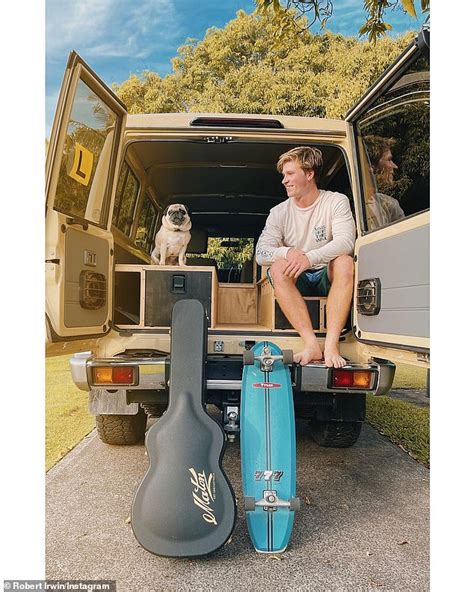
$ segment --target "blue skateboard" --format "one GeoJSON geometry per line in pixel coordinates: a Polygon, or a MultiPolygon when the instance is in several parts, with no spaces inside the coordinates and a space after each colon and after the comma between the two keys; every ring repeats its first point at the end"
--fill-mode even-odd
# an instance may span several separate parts
{"type": "Polygon", "coordinates": [[[258,343],[250,350],[244,352],[244,366],[241,399],[241,454],[244,501],[248,528],[253,545],[258,552],[267,553],[283,552],[287,547],[292,531],[295,511],[301,506],[296,495],[296,441],[294,411],[291,379],[288,365],[294,361],[291,350],[282,352],[278,346],[266,341],[258,343]]]}

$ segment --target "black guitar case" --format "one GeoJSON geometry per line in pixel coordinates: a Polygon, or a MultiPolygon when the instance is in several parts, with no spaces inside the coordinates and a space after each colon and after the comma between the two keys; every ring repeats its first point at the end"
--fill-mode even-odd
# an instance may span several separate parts
{"type": "Polygon", "coordinates": [[[205,368],[207,348],[207,325],[202,304],[196,300],[181,300],[175,304],[172,314],[169,404],[167,411],[147,432],[146,445],[150,466],[137,490],[132,504],[131,523],[135,537],[144,548],[157,555],[172,557],[190,557],[208,554],[225,544],[233,530],[236,517],[235,495],[221,465],[225,439],[222,427],[207,414],[205,404],[206,383],[205,368]]]}

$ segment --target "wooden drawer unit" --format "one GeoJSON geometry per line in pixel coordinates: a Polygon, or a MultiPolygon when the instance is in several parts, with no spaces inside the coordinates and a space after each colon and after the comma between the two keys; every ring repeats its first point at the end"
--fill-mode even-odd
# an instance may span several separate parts
{"type": "Polygon", "coordinates": [[[217,305],[217,277],[214,267],[200,266],[188,266],[184,267],[172,266],[144,265],[117,265],[115,271],[114,316],[114,322],[120,328],[166,328],[170,326],[172,309],[175,303],[182,299],[196,299],[202,303],[206,312],[209,327],[216,325],[217,305]]]}
{"type": "MultiPolygon", "coordinates": [[[[273,288],[267,278],[265,278],[259,282],[260,292],[258,316],[259,323],[268,327],[275,331],[295,331],[286,318],[276,300],[273,288]]],[[[326,333],[326,308],[327,298],[317,297],[304,297],[312,323],[313,329],[318,333],[326,333]]]]}

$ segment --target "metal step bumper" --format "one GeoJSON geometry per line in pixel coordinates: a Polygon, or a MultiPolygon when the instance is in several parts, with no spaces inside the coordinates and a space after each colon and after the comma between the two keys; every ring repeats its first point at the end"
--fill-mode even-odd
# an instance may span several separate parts
{"type": "MultiPolygon", "coordinates": [[[[170,357],[148,358],[120,356],[109,358],[96,358],[89,352],[74,354],[70,361],[72,379],[78,388],[85,391],[90,391],[96,388],[136,390],[168,390],[170,357]],[[135,379],[133,384],[94,384],[93,368],[103,368],[132,367],[135,379]]],[[[329,392],[354,393],[368,392],[378,395],[387,394],[391,388],[395,372],[395,365],[387,360],[374,358],[367,364],[359,364],[348,362],[344,369],[353,370],[368,370],[373,374],[371,388],[362,390],[354,388],[334,388],[331,383],[333,369],[317,363],[309,364],[305,366],[293,365],[292,369],[293,390],[310,393],[325,393],[329,392]]],[[[207,390],[241,391],[242,360],[240,356],[231,356],[225,357],[209,356],[208,369],[212,361],[212,372],[207,372],[207,390]],[[219,365],[226,369],[219,372],[219,365]]]]}

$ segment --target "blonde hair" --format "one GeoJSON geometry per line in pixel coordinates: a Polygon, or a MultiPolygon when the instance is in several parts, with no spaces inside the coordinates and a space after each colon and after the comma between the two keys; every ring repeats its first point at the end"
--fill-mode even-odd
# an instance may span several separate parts
{"type": "Polygon", "coordinates": [[[319,176],[323,165],[323,157],[320,149],[307,146],[302,146],[291,149],[280,156],[276,166],[279,173],[282,173],[283,166],[288,162],[293,161],[297,162],[304,172],[314,171],[314,177],[316,184],[319,180],[319,176]]]}

